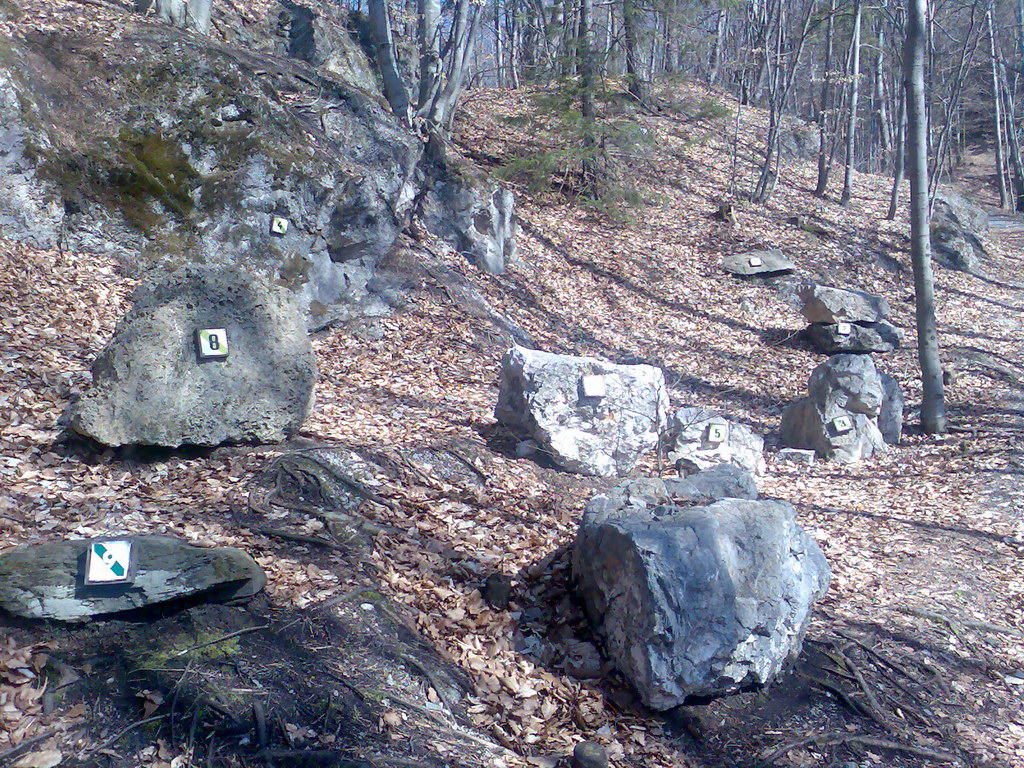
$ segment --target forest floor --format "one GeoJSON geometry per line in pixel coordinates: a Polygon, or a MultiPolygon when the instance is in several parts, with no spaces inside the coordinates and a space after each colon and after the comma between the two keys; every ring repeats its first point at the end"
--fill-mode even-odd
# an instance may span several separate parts
{"type": "MultiPolygon", "coordinates": [[[[487,489],[472,497],[429,483],[374,513],[398,532],[382,535],[372,562],[387,595],[405,609],[408,620],[466,670],[476,688],[469,709],[480,732],[510,748],[503,764],[550,766],[584,737],[607,745],[615,766],[918,766],[953,761],[972,766],[1024,767],[1024,356],[1022,334],[1024,237],[1014,232],[992,236],[983,277],[937,271],[941,346],[955,379],[946,392],[952,431],[940,437],[915,432],[917,385],[906,211],[885,222],[888,180],[857,173],[851,206],[812,197],[813,163],[786,162],[775,194],[765,206],[739,203],[736,225],[714,220],[718,201],[729,196],[734,116],[702,117],[721,96],[679,84],[662,114],[629,116],[655,136],[653,148],[629,161],[649,200],[630,223],[619,223],[567,200],[559,191],[519,191],[520,259],[504,276],[484,276],[436,242],[429,247],[450,269],[462,274],[546,350],[658,365],[666,372],[673,404],[713,407],[767,434],[770,460],[762,494],[790,501],[832,565],[834,584],[818,606],[798,668],[766,689],[664,715],[644,711],[596,654],[570,590],[565,553],[588,497],[608,483],[569,476],[514,455],[511,439],[494,422],[499,360],[510,342],[425,271],[404,307],[380,322],[381,338],[369,340],[356,327],[330,329],[314,339],[320,370],[316,408],[295,444],[385,447],[392,450],[455,445],[472,454],[487,489]],[[782,247],[805,278],[885,295],[908,336],[905,349],[876,358],[880,368],[900,380],[910,409],[907,434],[889,453],[852,466],[776,464],[774,436],[783,406],[804,393],[808,375],[823,360],[801,339],[802,318],[772,285],[729,278],[718,267],[724,254],[761,247],[782,247]],[[514,578],[509,611],[490,610],[481,602],[478,576],[495,569],[514,578]],[[812,235],[788,222],[798,214],[823,225],[826,236],[812,235]],[[437,544],[475,566],[455,575],[437,544]]],[[[255,556],[268,572],[267,615],[305,610],[350,591],[343,554],[261,534],[248,494],[285,445],[149,457],[90,449],[66,440],[59,422],[68,401],[90,383],[89,365],[127,308],[134,281],[101,256],[35,249],[0,241],[0,549],[55,539],[119,533],[167,533],[205,544],[240,546],[255,556]]],[[[102,746],[135,717],[122,698],[66,694],[47,704],[36,670],[42,653],[69,660],[74,641],[66,629],[0,619],[1,752],[29,738],[54,733],[37,745],[67,755],[102,746]]],[[[505,118],[532,115],[528,93],[472,92],[457,130],[457,143],[479,159],[504,160],[558,141],[539,116],[519,125],[505,118]]],[[[140,729],[89,759],[123,765],[184,766],[192,759],[188,742],[140,729]]],[[[764,116],[745,108],[739,118],[738,193],[750,187],[764,116]]],[[[297,516],[279,522],[316,535],[316,519],[297,516]]],[[[251,764],[234,752],[216,765],[251,764]]]]}

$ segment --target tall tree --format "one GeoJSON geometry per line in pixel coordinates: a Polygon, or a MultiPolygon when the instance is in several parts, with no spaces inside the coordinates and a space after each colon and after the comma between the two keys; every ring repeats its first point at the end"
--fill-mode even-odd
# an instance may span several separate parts
{"type": "Polygon", "coordinates": [[[846,149],[843,187],[840,202],[845,205],[849,203],[852,193],[852,172],[855,158],[857,117],[859,93],[861,33],[863,11],[862,0],[854,0],[854,23],[851,41],[850,62],[850,91],[848,120],[846,138],[846,149]]]}
{"type": "Polygon", "coordinates": [[[927,16],[927,0],[907,0],[907,15],[903,56],[904,83],[908,115],[907,142],[911,191],[910,210],[912,263],[914,279],[919,362],[923,389],[921,411],[922,427],[927,434],[944,433],[946,424],[942,371],[940,363],[934,301],[934,278],[931,261],[927,136],[928,131],[924,76],[925,42],[925,23],[927,16]]]}

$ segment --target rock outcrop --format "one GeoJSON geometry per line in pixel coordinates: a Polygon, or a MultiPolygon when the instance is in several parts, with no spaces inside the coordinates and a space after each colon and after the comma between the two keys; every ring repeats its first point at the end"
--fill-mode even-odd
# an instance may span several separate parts
{"type": "Polygon", "coordinates": [[[810,323],[836,324],[843,323],[876,323],[887,319],[892,312],[886,299],[865,292],[820,285],[807,285],[799,291],[799,297],[803,304],[801,312],[810,323]]]}
{"type": "Polygon", "coordinates": [[[641,456],[655,448],[665,424],[668,405],[667,391],[662,370],[649,365],[616,365],[595,358],[561,355],[531,350],[516,346],[502,358],[500,391],[495,413],[496,419],[524,439],[530,439],[560,467],[587,475],[614,476],[630,471],[641,456]]]}
{"type": "Polygon", "coordinates": [[[794,509],[785,502],[727,498],[701,507],[673,503],[655,478],[645,487],[634,481],[630,487],[595,497],[587,506],[573,549],[573,571],[586,611],[612,662],[622,671],[647,706],[662,711],[682,704],[691,696],[720,696],[772,680],[799,652],[813,602],[828,589],[830,570],[817,544],[796,524],[794,509]]]}
{"type": "Polygon", "coordinates": [[[882,380],[869,355],[840,354],[832,357],[814,369],[808,383],[808,396],[790,404],[782,414],[781,437],[783,446],[814,450],[819,457],[834,459],[843,463],[852,463],[886,450],[885,441],[879,429],[879,417],[885,397],[882,380]]]}
{"type": "Polygon", "coordinates": [[[302,316],[290,293],[236,267],[188,266],[143,283],[133,296],[134,306],[119,323],[111,341],[93,364],[93,380],[88,390],[70,407],[70,423],[74,430],[105,445],[214,446],[224,443],[280,442],[298,430],[310,409],[316,374],[315,359],[302,316]],[[204,357],[198,336],[203,329],[215,330],[212,355],[204,357]]]}
{"type": "Polygon", "coordinates": [[[989,230],[989,218],[987,212],[981,207],[961,194],[948,190],[940,190],[935,195],[931,225],[931,242],[936,261],[949,268],[970,273],[980,272],[982,257],[986,254],[982,240],[989,230]]]}
{"type": "Polygon", "coordinates": [[[664,442],[665,455],[668,461],[675,465],[680,474],[688,474],[726,463],[734,464],[755,474],[763,474],[765,467],[763,455],[764,439],[744,424],[733,422],[714,411],[696,407],[676,409],[669,417],[664,442]]]}
{"type": "Polygon", "coordinates": [[[384,315],[399,299],[409,280],[392,256],[399,235],[419,212],[426,226],[488,271],[500,270],[514,251],[513,195],[465,160],[459,168],[427,158],[420,137],[400,124],[381,98],[372,68],[335,11],[283,3],[279,24],[241,25],[235,46],[166,26],[127,19],[125,30],[111,39],[72,38],[50,33],[10,42],[0,60],[0,225],[5,237],[30,241],[40,246],[113,255],[138,274],[155,265],[168,270],[188,261],[234,261],[271,276],[294,291],[312,329],[355,317],[384,315]]]}
{"type": "Polygon", "coordinates": [[[181,540],[164,536],[140,536],[132,539],[137,564],[130,584],[83,584],[90,540],[60,541],[17,548],[0,555],[0,608],[16,615],[30,618],[76,621],[154,606],[176,600],[201,597],[209,601],[236,600],[252,596],[264,588],[265,576],[259,565],[244,551],[233,548],[203,548],[192,546],[181,540]]]}
{"type": "Polygon", "coordinates": [[[883,390],[883,399],[878,418],[878,427],[886,443],[894,445],[900,442],[903,430],[904,410],[905,403],[902,391],[897,381],[890,375],[879,373],[883,390]]]}

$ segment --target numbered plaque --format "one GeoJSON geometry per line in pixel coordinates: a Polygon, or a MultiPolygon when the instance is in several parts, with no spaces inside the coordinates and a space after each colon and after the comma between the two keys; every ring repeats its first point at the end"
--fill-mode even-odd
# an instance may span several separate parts
{"type": "Polygon", "coordinates": [[[585,375],[581,378],[580,385],[580,390],[583,397],[590,398],[601,398],[607,395],[607,388],[604,376],[598,375],[585,375]]]}
{"type": "Polygon", "coordinates": [[[289,226],[289,222],[286,218],[278,216],[274,216],[271,221],[270,229],[271,233],[278,236],[282,236],[287,233],[289,226]]]}
{"type": "Polygon", "coordinates": [[[710,424],[707,429],[707,442],[717,444],[727,442],[728,438],[728,426],[724,424],[710,424]]]}
{"type": "Polygon", "coordinates": [[[850,323],[846,322],[840,322],[837,326],[837,334],[843,336],[848,336],[852,331],[852,327],[850,323]]]}
{"type": "Polygon", "coordinates": [[[201,360],[214,359],[222,359],[228,357],[228,341],[225,329],[201,329],[196,332],[197,353],[201,360]]]}
{"type": "Polygon", "coordinates": [[[845,434],[853,430],[853,422],[850,416],[840,416],[833,419],[830,423],[830,427],[832,434],[837,435],[845,434]]]}
{"type": "Polygon", "coordinates": [[[84,581],[85,585],[111,585],[132,583],[135,574],[134,549],[132,540],[98,539],[90,542],[87,554],[84,581]]]}
{"type": "Polygon", "coordinates": [[[763,266],[763,260],[759,257],[750,257],[748,261],[749,266],[754,267],[759,267],[763,266]]]}

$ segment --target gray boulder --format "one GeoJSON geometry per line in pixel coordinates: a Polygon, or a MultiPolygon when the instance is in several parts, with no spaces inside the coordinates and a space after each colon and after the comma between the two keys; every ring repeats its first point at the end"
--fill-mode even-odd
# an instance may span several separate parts
{"type": "Polygon", "coordinates": [[[311,407],[316,371],[315,359],[301,313],[290,292],[234,267],[189,266],[144,282],[133,295],[134,306],[118,324],[111,342],[94,362],[92,386],[69,408],[72,429],[105,445],[214,446],[224,443],[262,443],[282,441],[299,429],[311,407]],[[202,329],[222,329],[227,336],[216,345],[226,345],[228,356],[201,359],[196,332],[202,329]]]}
{"type": "Polygon", "coordinates": [[[977,273],[981,268],[981,259],[986,254],[982,240],[989,230],[989,216],[982,207],[960,194],[947,189],[938,191],[935,196],[931,224],[931,242],[936,261],[949,268],[969,273],[977,273]]]}
{"type": "Polygon", "coordinates": [[[804,122],[796,119],[792,119],[786,123],[780,132],[779,143],[780,156],[785,159],[806,160],[816,159],[819,153],[821,145],[821,138],[817,124],[804,122]]]}
{"type": "Polygon", "coordinates": [[[796,268],[780,249],[771,249],[730,255],[723,258],[722,263],[722,268],[729,273],[740,276],[773,275],[778,275],[790,273],[796,268]]]}
{"type": "Polygon", "coordinates": [[[264,588],[265,576],[259,565],[244,551],[233,548],[203,548],[192,546],[181,540],[164,536],[133,537],[137,568],[131,584],[103,584],[91,586],[83,584],[88,540],[60,541],[22,547],[0,554],[0,607],[13,614],[29,618],[77,621],[156,605],[179,599],[200,597],[213,601],[235,600],[252,596],[264,588]]]}
{"type": "Polygon", "coordinates": [[[782,414],[781,437],[783,446],[814,450],[820,458],[833,458],[842,463],[851,463],[886,451],[886,445],[877,423],[884,399],[883,383],[869,355],[840,354],[832,357],[813,370],[808,386],[809,395],[789,405],[782,414]]]}
{"type": "Polygon", "coordinates": [[[799,292],[799,297],[802,302],[802,314],[811,323],[837,324],[842,322],[853,323],[876,323],[889,317],[891,310],[887,301],[883,298],[859,291],[818,285],[806,285],[799,292]]]}
{"type": "Polygon", "coordinates": [[[613,476],[629,472],[642,456],[655,448],[666,420],[668,400],[664,376],[660,369],[646,365],[616,365],[595,358],[567,356],[531,350],[516,345],[502,358],[500,392],[494,416],[521,438],[530,439],[559,466],[574,472],[598,476],[613,476]]]}
{"type": "Polygon", "coordinates": [[[900,442],[902,435],[904,411],[904,397],[898,382],[890,375],[879,373],[883,389],[883,399],[878,418],[878,427],[886,443],[894,445],[900,442]]]}
{"type": "Polygon", "coordinates": [[[765,469],[763,454],[764,439],[745,425],[731,421],[714,411],[696,407],[686,407],[673,412],[669,418],[664,443],[667,459],[676,466],[680,474],[687,474],[725,463],[731,463],[758,475],[763,474],[765,469]]]}
{"type": "Polygon", "coordinates": [[[883,320],[875,323],[813,323],[807,328],[808,335],[815,348],[828,354],[845,353],[887,353],[899,348],[903,337],[903,331],[887,321],[883,320]]]}
{"type": "Polygon", "coordinates": [[[827,590],[831,571],[816,543],[796,524],[794,509],[786,502],[727,499],[706,506],[686,508],[670,504],[653,506],[599,495],[588,504],[573,549],[573,569],[579,593],[597,635],[602,638],[608,655],[636,689],[644,705],[659,710],[674,708],[693,696],[721,696],[772,680],[799,652],[813,602],[827,590]]]}
{"type": "Polygon", "coordinates": [[[607,492],[592,499],[588,508],[594,511],[613,511],[625,508],[636,510],[648,509],[669,504],[677,506],[689,507],[710,504],[725,498],[758,499],[758,491],[755,481],[750,473],[732,464],[722,464],[682,478],[641,477],[622,482],[607,492]]]}

